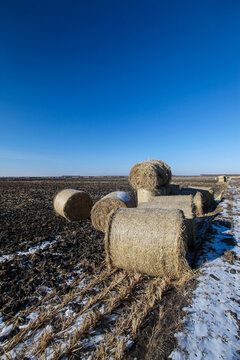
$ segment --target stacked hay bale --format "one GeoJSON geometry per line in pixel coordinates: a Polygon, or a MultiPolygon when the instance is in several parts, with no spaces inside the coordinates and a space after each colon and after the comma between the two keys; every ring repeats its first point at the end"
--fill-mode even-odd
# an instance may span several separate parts
{"type": "Polygon", "coordinates": [[[144,189],[139,189],[137,190],[137,194],[138,204],[142,203],[143,202],[147,202],[152,201],[153,198],[157,196],[163,196],[167,195],[168,192],[166,187],[162,187],[159,189],[155,189],[151,191],[144,189]]]}
{"type": "Polygon", "coordinates": [[[193,195],[173,195],[169,196],[162,196],[154,197],[151,202],[144,202],[138,205],[142,208],[150,207],[149,208],[173,209],[179,209],[183,212],[186,219],[185,224],[187,228],[187,243],[189,248],[193,248],[195,241],[196,237],[195,220],[195,206],[193,200],[193,195]]]}
{"type": "Polygon", "coordinates": [[[53,204],[56,213],[62,216],[69,221],[77,221],[88,218],[90,214],[93,204],[92,199],[89,194],[85,192],[72,189],[65,189],[61,191],[54,197],[53,204]]]}
{"type": "Polygon", "coordinates": [[[118,192],[113,192],[105,196],[94,205],[92,209],[91,214],[92,225],[98,230],[105,232],[107,231],[111,213],[119,208],[124,208],[128,207],[129,208],[136,207],[136,203],[127,192],[116,191],[118,192]]]}
{"type": "Polygon", "coordinates": [[[204,213],[203,198],[203,194],[201,192],[197,191],[194,196],[194,203],[196,210],[196,216],[202,216],[204,213]]]}
{"type": "Polygon", "coordinates": [[[218,182],[222,183],[226,182],[226,176],[220,175],[222,176],[218,176],[218,182]]]}
{"type": "Polygon", "coordinates": [[[190,187],[186,187],[181,189],[181,193],[185,195],[191,195],[191,193],[194,197],[194,201],[196,208],[196,212],[197,216],[201,216],[205,213],[206,213],[210,212],[213,208],[215,204],[214,196],[214,192],[213,189],[205,187],[196,187],[192,188],[190,187]]]}
{"type": "Polygon", "coordinates": [[[160,160],[149,160],[137,163],[131,168],[129,178],[130,183],[133,188],[137,190],[138,196],[138,203],[147,201],[151,201],[151,197],[162,195],[167,195],[169,191],[169,184],[172,176],[170,167],[164,162],[160,160]]]}
{"type": "Polygon", "coordinates": [[[150,208],[146,208],[125,209],[123,208],[119,209],[112,214],[105,237],[105,242],[108,265],[112,266],[156,276],[165,276],[173,279],[178,278],[190,270],[185,257],[187,245],[187,229],[185,225],[185,218],[182,210],[170,209],[150,208]]]}
{"type": "Polygon", "coordinates": [[[216,204],[215,201],[215,192],[213,188],[212,187],[200,186],[195,186],[194,189],[195,189],[202,193],[203,201],[203,209],[207,211],[204,212],[208,212],[212,210],[216,204]]]}

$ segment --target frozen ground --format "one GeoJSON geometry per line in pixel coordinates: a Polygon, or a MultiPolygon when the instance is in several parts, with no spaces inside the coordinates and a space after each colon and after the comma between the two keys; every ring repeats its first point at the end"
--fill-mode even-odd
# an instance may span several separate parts
{"type": "Polygon", "coordinates": [[[178,348],[170,354],[170,358],[175,360],[192,359],[240,359],[240,334],[239,330],[240,316],[240,284],[239,280],[240,264],[240,182],[234,181],[229,183],[227,196],[222,205],[223,211],[213,226],[213,234],[206,243],[199,259],[199,263],[202,264],[201,273],[198,286],[194,292],[194,296],[191,305],[184,309],[187,314],[183,320],[184,331],[176,334],[178,342],[178,348]],[[232,223],[231,229],[229,224],[232,223]]]}

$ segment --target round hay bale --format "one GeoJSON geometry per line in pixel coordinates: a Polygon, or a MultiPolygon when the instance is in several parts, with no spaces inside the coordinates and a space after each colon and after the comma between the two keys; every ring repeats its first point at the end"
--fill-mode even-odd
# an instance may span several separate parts
{"type": "Polygon", "coordinates": [[[183,211],[185,217],[189,219],[194,219],[195,217],[195,208],[192,195],[172,195],[168,196],[156,196],[152,198],[152,201],[148,202],[144,202],[139,205],[141,207],[156,207],[164,209],[179,209],[183,211]]]}
{"type": "Polygon", "coordinates": [[[169,184],[171,177],[171,172],[170,168],[167,164],[160,160],[147,160],[149,161],[144,161],[137,163],[131,168],[129,178],[130,183],[134,189],[138,190],[139,189],[143,189],[151,191],[158,189],[162,186],[169,184]]]}
{"type": "Polygon", "coordinates": [[[108,228],[108,225],[111,213],[119,208],[136,207],[136,203],[127,192],[116,191],[118,192],[113,192],[105,196],[96,203],[95,204],[92,209],[91,214],[92,225],[98,230],[103,231],[101,232],[106,232],[108,228]]]}
{"type": "Polygon", "coordinates": [[[203,196],[201,192],[199,191],[197,191],[193,199],[194,205],[195,203],[196,212],[196,216],[202,216],[203,214],[203,196]]]}
{"type": "Polygon", "coordinates": [[[206,190],[202,189],[203,190],[199,189],[199,190],[202,194],[203,200],[203,209],[204,213],[210,212],[214,208],[215,202],[214,195],[214,191],[211,189],[206,190]]]}
{"type": "Polygon", "coordinates": [[[223,176],[218,176],[218,182],[222,183],[226,182],[226,176],[221,175],[223,176]]]}
{"type": "Polygon", "coordinates": [[[92,199],[89,194],[83,191],[76,190],[72,189],[64,189],[57,194],[54,198],[53,202],[54,208],[57,214],[61,215],[69,221],[77,221],[88,218],[90,214],[93,204],[92,199]]]}
{"type": "Polygon", "coordinates": [[[202,210],[199,212],[203,213],[207,213],[213,209],[215,204],[214,196],[214,192],[212,188],[202,187],[189,188],[191,187],[187,188],[182,188],[181,193],[186,195],[189,194],[196,195],[198,191],[199,192],[202,194],[202,210]]]}
{"type": "Polygon", "coordinates": [[[185,257],[187,245],[187,231],[184,216],[182,210],[170,209],[148,208],[136,208],[134,209],[118,209],[111,217],[109,224],[108,230],[105,236],[105,242],[107,261],[110,267],[117,267],[136,272],[144,273],[155,276],[166,276],[174,279],[179,277],[184,273],[190,270],[185,257]]]}
{"type": "Polygon", "coordinates": [[[147,202],[152,201],[154,197],[158,196],[167,195],[167,189],[166,187],[162,187],[158,189],[156,189],[151,191],[143,189],[139,189],[137,190],[137,194],[138,204],[142,203],[143,202],[147,202]]]}
{"type": "Polygon", "coordinates": [[[195,206],[193,200],[193,195],[173,195],[171,196],[159,196],[152,198],[152,201],[139,204],[139,207],[161,208],[162,209],[177,209],[182,210],[186,219],[185,222],[187,229],[187,242],[188,248],[193,248],[196,240],[195,219],[195,212],[196,214],[195,206]]]}

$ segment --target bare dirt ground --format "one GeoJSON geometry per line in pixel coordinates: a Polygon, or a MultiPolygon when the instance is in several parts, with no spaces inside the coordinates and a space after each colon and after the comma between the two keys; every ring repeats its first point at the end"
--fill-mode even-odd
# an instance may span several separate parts
{"type": "MultiPolygon", "coordinates": [[[[135,196],[126,177],[77,178],[17,179],[1,179],[0,184],[0,274],[1,278],[0,319],[0,355],[2,359],[14,358],[25,359],[56,359],[64,358],[75,359],[122,359],[166,359],[176,346],[174,334],[181,329],[181,320],[184,315],[182,308],[187,306],[191,299],[191,293],[197,283],[196,275],[181,284],[170,284],[162,279],[136,274],[130,274],[122,270],[107,272],[105,268],[104,235],[92,227],[90,219],[71,223],[54,213],[52,203],[54,195],[62,189],[69,188],[79,189],[88,191],[95,202],[108,193],[117,190],[126,191],[135,196]]],[[[211,234],[211,225],[217,215],[217,210],[198,221],[198,238],[199,246],[204,247],[204,242],[211,234]]],[[[173,182],[184,185],[212,186],[220,194],[226,185],[217,184],[213,178],[173,178],[173,182]]],[[[189,256],[189,260],[193,268],[196,263],[197,251],[189,256]]]]}

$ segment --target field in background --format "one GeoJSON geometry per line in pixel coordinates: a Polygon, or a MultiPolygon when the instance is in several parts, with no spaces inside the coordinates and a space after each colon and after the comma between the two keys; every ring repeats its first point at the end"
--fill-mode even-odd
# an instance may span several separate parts
{"type": "MultiPolygon", "coordinates": [[[[54,195],[62,189],[73,188],[89,192],[95,202],[108,193],[117,190],[126,191],[135,196],[134,192],[128,183],[127,177],[61,177],[63,178],[5,179],[0,182],[1,205],[0,224],[0,271],[2,283],[0,305],[0,326],[1,354],[4,358],[18,357],[23,360],[24,355],[32,359],[58,359],[65,355],[71,359],[88,358],[101,359],[108,358],[112,355],[114,359],[126,358],[132,359],[142,353],[148,358],[166,358],[176,346],[175,332],[181,329],[180,319],[185,315],[181,308],[188,304],[197,282],[194,277],[182,285],[170,284],[161,279],[137,274],[130,274],[122,270],[118,270],[108,273],[105,268],[105,260],[103,234],[92,227],[90,219],[82,221],[70,223],[53,212],[52,202],[54,195]]],[[[218,211],[199,220],[198,225],[198,239],[200,250],[192,254],[190,260],[193,267],[205,241],[211,234],[211,225],[218,211]]],[[[205,177],[173,177],[173,183],[184,185],[212,186],[219,195],[226,185],[216,183],[215,178],[205,177]]]]}

